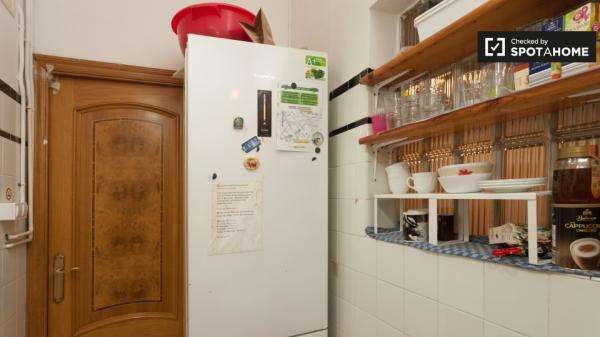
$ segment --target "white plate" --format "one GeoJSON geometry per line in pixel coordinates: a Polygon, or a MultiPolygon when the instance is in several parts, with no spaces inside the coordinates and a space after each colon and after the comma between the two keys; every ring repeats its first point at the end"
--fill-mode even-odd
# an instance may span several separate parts
{"type": "Polygon", "coordinates": [[[479,186],[483,188],[482,189],[496,193],[511,193],[528,192],[531,188],[541,186],[543,185],[533,185],[531,186],[505,186],[487,187],[479,186]]]}
{"type": "Polygon", "coordinates": [[[482,181],[478,184],[483,185],[489,186],[491,185],[495,186],[516,185],[528,185],[535,184],[537,185],[544,184],[546,179],[544,178],[527,178],[525,179],[508,179],[492,180],[488,180],[482,181]]]}

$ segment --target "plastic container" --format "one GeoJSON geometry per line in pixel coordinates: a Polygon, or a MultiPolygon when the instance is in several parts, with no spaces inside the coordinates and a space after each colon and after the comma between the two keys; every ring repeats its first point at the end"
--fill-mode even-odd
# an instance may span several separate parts
{"type": "Polygon", "coordinates": [[[251,23],[255,20],[255,15],[242,7],[223,3],[203,3],[186,7],[176,13],[172,20],[171,25],[173,30],[178,36],[180,47],[184,54],[187,44],[187,38],[188,34],[194,34],[245,41],[251,41],[249,37],[240,25],[240,21],[251,23]]]}
{"type": "Polygon", "coordinates": [[[387,113],[383,112],[385,113],[379,113],[372,116],[372,130],[374,134],[385,131],[388,129],[387,124],[387,113]]]}
{"type": "Polygon", "coordinates": [[[450,24],[481,5],[487,1],[485,0],[445,0],[415,18],[414,23],[418,31],[420,42],[431,36],[450,24]]]}

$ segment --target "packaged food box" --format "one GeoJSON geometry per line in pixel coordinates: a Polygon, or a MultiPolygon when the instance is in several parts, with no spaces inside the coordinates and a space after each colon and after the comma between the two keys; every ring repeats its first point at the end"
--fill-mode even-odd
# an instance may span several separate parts
{"type": "Polygon", "coordinates": [[[593,31],[598,32],[600,29],[600,22],[599,18],[600,8],[600,2],[592,1],[572,10],[564,15],[563,26],[563,31],[593,31]]]}
{"type": "MultiPolygon", "coordinates": [[[[540,84],[545,82],[551,79],[556,79],[561,77],[560,67],[560,63],[556,64],[547,62],[531,62],[529,66],[529,73],[530,77],[529,82],[532,84],[540,84]]],[[[541,26],[541,31],[548,32],[559,31],[563,31],[563,16],[561,16],[551,19],[544,21],[541,26]]]]}
{"type": "Polygon", "coordinates": [[[522,64],[514,65],[513,70],[514,86],[516,91],[527,89],[529,87],[529,83],[528,79],[529,75],[529,64],[525,63],[522,64]]]}
{"type": "MultiPolygon", "coordinates": [[[[590,1],[570,11],[563,16],[563,31],[592,31],[597,32],[597,39],[596,46],[597,54],[596,63],[600,63],[600,2],[596,1],[590,1]]],[[[567,64],[563,64],[564,68],[567,64]]]]}

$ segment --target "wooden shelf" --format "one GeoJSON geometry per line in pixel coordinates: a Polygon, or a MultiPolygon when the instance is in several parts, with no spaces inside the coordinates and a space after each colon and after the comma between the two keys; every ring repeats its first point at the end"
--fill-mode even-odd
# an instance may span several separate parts
{"type": "Polygon", "coordinates": [[[600,67],[595,67],[582,73],[567,77],[491,100],[454,110],[444,114],[422,121],[406,125],[359,139],[360,144],[376,144],[406,138],[426,137],[444,132],[454,132],[479,125],[483,125],[533,115],[545,111],[553,111],[561,104],[599,98],[600,78],[600,67]],[[578,97],[568,98],[573,95],[578,97]]]}
{"type": "Polygon", "coordinates": [[[459,61],[464,58],[476,52],[477,38],[477,31],[509,31],[544,18],[551,18],[561,14],[584,1],[580,0],[489,0],[482,5],[417,45],[396,56],[391,60],[360,80],[361,84],[372,86],[407,70],[410,71],[392,83],[392,85],[406,78],[426,71],[430,72],[459,61]]]}

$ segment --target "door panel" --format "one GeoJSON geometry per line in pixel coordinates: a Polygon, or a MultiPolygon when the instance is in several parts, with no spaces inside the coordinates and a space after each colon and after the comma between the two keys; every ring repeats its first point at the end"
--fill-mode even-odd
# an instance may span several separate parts
{"type": "Polygon", "coordinates": [[[61,80],[61,92],[51,99],[50,140],[50,258],[60,253],[65,255],[64,301],[60,303],[50,301],[49,316],[49,337],[82,336],[182,336],[183,317],[182,296],[182,228],[180,198],[181,184],[180,126],[182,103],[181,89],[143,84],[67,78],[61,80]]]}

